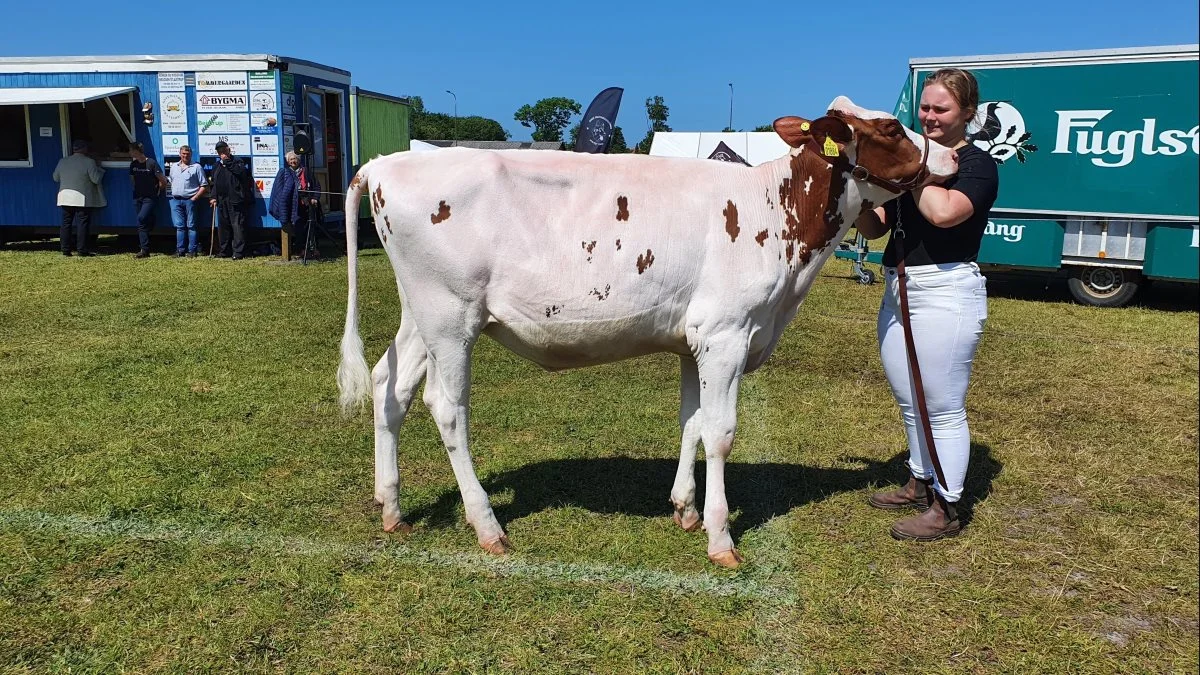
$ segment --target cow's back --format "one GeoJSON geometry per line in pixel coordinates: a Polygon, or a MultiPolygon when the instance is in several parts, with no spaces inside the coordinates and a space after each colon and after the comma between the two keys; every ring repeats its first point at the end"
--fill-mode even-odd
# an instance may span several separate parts
{"type": "Polygon", "coordinates": [[[547,367],[560,368],[604,362],[655,351],[686,351],[685,322],[688,306],[704,296],[716,303],[719,295],[737,290],[736,272],[762,268],[769,255],[746,234],[739,247],[729,233],[728,197],[763,193],[753,182],[752,169],[708,161],[536,151],[491,151],[450,149],[421,153],[397,153],[369,163],[369,190],[380,230],[409,304],[449,294],[480,304],[489,324],[485,331],[520,354],[547,367]]]}

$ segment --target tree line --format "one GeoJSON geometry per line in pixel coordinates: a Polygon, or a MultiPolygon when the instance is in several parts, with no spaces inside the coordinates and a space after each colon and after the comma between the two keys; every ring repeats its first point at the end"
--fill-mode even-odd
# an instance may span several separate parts
{"type": "MultiPolygon", "coordinates": [[[[480,116],[465,116],[455,119],[452,115],[427,111],[420,96],[409,96],[412,107],[410,117],[410,138],[417,140],[442,140],[449,139],[491,141],[508,141],[512,136],[498,121],[480,116]]],[[[514,113],[514,120],[525,127],[534,129],[531,135],[533,141],[563,142],[567,149],[573,149],[580,130],[580,122],[571,123],[571,119],[582,112],[582,104],[568,97],[549,97],[524,105],[514,113]]],[[[629,146],[621,126],[615,126],[609,153],[626,153],[635,151],[645,154],[649,153],[654,133],[671,131],[668,121],[670,111],[662,96],[647,97],[644,103],[648,128],[643,138],[633,146],[629,146]]],[[[765,125],[752,129],[756,131],[771,131],[771,125],[765,125]]]]}

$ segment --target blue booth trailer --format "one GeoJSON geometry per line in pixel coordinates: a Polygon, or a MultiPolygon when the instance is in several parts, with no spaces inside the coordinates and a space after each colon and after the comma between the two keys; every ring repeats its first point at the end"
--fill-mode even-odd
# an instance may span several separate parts
{"type": "MultiPolygon", "coordinates": [[[[293,123],[311,123],[314,150],[309,161],[324,190],[337,194],[346,185],[350,168],[350,72],[290,57],[261,54],[176,55],[0,57],[0,241],[57,233],[60,213],[56,203],[57,185],[51,176],[57,162],[69,153],[73,139],[85,139],[106,171],[102,187],[108,204],[93,215],[93,231],[130,235],[137,226],[128,171],[130,141],[139,141],[166,168],[178,158],[179,145],[190,145],[196,158],[210,170],[215,160],[215,144],[222,139],[251,167],[259,195],[250,218],[249,228],[278,229],[281,225],[265,212],[276,173],[292,146],[293,123]]],[[[323,195],[327,223],[344,218],[341,196],[323,195]]],[[[157,215],[158,230],[171,230],[167,200],[161,201],[157,215]]],[[[212,215],[206,203],[196,217],[206,236],[212,215]]]]}

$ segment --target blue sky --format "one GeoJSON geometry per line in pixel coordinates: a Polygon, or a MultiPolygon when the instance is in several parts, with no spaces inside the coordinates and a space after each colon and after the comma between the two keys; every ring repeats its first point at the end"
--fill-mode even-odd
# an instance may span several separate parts
{"type": "Polygon", "coordinates": [[[444,90],[456,92],[459,115],[480,115],[497,120],[518,140],[528,140],[531,132],[512,118],[519,106],[550,96],[569,96],[585,107],[600,89],[616,85],[626,89],[617,123],[631,142],[641,139],[647,128],[643,101],[661,94],[670,108],[669,124],[676,130],[719,130],[727,124],[733,82],[733,128],[748,129],[784,115],[818,116],[836,95],[846,95],[864,107],[891,110],[904,80],[908,58],[1197,43],[1200,19],[1197,0],[1168,0],[1152,3],[1123,0],[909,3],[849,2],[710,3],[706,2],[510,3],[340,3],[303,0],[255,6],[220,18],[219,3],[101,3],[65,0],[51,6],[22,2],[7,3],[2,56],[181,53],[270,53],[301,58],[349,70],[357,86],[395,95],[421,95],[430,110],[451,113],[453,100],[444,90]],[[309,16],[312,30],[299,32],[297,16],[309,16]]]}

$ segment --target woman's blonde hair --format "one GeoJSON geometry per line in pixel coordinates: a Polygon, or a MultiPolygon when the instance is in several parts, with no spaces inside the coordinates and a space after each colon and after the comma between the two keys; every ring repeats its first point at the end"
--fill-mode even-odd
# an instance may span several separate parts
{"type": "Polygon", "coordinates": [[[956,68],[942,68],[927,76],[924,82],[925,87],[935,84],[939,84],[949,91],[959,105],[968,115],[968,119],[972,120],[976,117],[979,101],[979,90],[976,78],[968,71],[956,68]]]}

